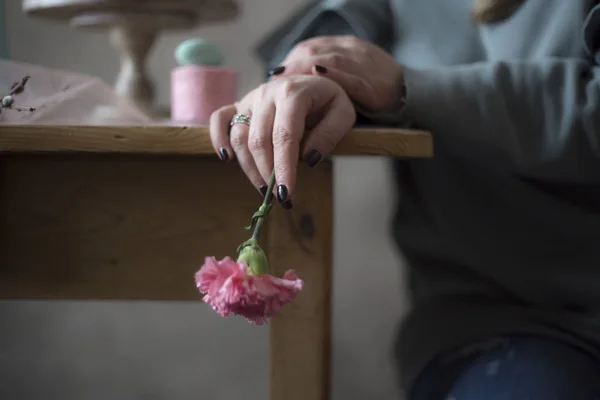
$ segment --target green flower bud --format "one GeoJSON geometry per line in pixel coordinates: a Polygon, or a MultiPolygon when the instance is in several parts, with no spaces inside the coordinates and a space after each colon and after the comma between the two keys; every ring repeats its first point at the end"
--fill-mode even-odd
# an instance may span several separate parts
{"type": "Polygon", "coordinates": [[[263,274],[267,274],[270,272],[267,258],[265,253],[259,245],[257,241],[253,239],[250,239],[245,242],[238,248],[239,254],[237,262],[243,261],[247,264],[249,273],[253,275],[260,276],[263,274]]]}

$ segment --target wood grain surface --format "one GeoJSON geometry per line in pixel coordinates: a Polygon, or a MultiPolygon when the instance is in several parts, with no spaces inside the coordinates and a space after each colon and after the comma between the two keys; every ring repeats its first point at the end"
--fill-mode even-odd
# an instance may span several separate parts
{"type": "Polygon", "coordinates": [[[193,280],[206,255],[235,256],[236,247],[250,235],[244,228],[261,202],[260,194],[252,187],[236,163],[224,164],[214,159],[195,159],[175,157],[113,156],[82,154],[68,155],[3,155],[0,159],[0,298],[115,299],[201,300],[193,280]]]}
{"type": "MultiPolygon", "coordinates": [[[[214,155],[214,150],[210,140],[208,128],[196,126],[87,126],[17,125],[2,125],[0,129],[0,152],[86,152],[171,154],[214,155]]],[[[400,157],[431,157],[433,153],[433,144],[431,135],[424,131],[384,128],[358,128],[351,131],[336,148],[334,155],[376,155],[400,157]]]]}

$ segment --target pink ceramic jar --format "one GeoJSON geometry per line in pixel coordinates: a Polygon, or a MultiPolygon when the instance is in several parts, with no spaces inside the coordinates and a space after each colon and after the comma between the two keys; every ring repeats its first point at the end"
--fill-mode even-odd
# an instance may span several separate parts
{"type": "Polygon", "coordinates": [[[235,102],[237,95],[237,73],[234,69],[223,67],[216,67],[192,65],[174,67],[171,76],[171,117],[174,121],[187,122],[208,123],[212,113],[221,107],[235,102]]]}

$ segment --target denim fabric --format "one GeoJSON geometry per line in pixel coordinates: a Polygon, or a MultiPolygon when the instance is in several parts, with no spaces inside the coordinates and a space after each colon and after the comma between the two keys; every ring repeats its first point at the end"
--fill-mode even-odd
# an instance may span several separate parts
{"type": "Polygon", "coordinates": [[[530,336],[512,336],[483,343],[437,359],[421,373],[410,395],[408,400],[600,400],[600,361],[580,350],[555,340],[530,336]]]}

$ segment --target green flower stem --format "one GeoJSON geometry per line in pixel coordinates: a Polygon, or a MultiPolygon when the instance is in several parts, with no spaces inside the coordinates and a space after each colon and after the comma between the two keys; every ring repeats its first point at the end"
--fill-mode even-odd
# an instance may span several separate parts
{"type": "Polygon", "coordinates": [[[258,241],[259,236],[265,219],[267,215],[270,210],[271,202],[273,196],[273,192],[275,185],[276,180],[275,177],[275,170],[273,169],[268,185],[266,193],[262,203],[258,211],[262,211],[261,215],[257,218],[256,222],[251,239],[258,241]]]}
{"type": "Polygon", "coordinates": [[[250,226],[245,228],[253,231],[252,236],[238,247],[238,262],[245,262],[248,268],[248,273],[257,276],[270,273],[268,262],[266,255],[257,242],[265,220],[271,208],[272,193],[275,186],[275,173],[273,169],[266,193],[262,203],[258,210],[252,215],[250,226]]]}

